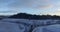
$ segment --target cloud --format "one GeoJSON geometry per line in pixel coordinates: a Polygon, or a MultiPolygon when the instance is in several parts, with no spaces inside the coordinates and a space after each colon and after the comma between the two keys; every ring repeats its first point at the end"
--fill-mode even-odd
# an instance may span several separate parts
{"type": "Polygon", "coordinates": [[[58,9],[53,13],[58,14],[60,15],[60,9],[58,9]]]}
{"type": "Polygon", "coordinates": [[[60,8],[57,9],[53,10],[55,11],[51,11],[47,12],[49,11],[44,11],[43,13],[43,11],[37,14],[46,15],[56,15],[60,16],[60,8]]]}
{"type": "Polygon", "coordinates": [[[13,15],[18,13],[0,13],[0,15],[13,15]]]}
{"type": "Polygon", "coordinates": [[[53,6],[51,3],[50,4],[48,0],[0,0],[0,13],[17,13],[21,11],[23,7],[24,8],[26,9],[29,8],[34,8],[32,9],[36,8],[35,9],[45,8],[49,8],[53,6]],[[6,9],[8,10],[3,10],[6,9]],[[2,7],[2,11],[1,9],[2,7]]]}
{"type": "Polygon", "coordinates": [[[0,11],[0,13],[16,13],[18,11],[13,11],[9,10],[11,11],[0,11]]]}
{"type": "Polygon", "coordinates": [[[50,8],[54,6],[51,4],[47,5],[43,5],[35,7],[38,9],[45,8],[50,8]]]}
{"type": "Polygon", "coordinates": [[[14,0],[13,2],[8,4],[8,7],[11,8],[19,8],[23,7],[34,8],[41,8],[39,7],[44,8],[46,7],[47,8],[53,6],[47,1],[49,0],[14,0]]]}
{"type": "Polygon", "coordinates": [[[0,5],[1,3],[0,7],[6,7],[10,9],[14,9],[17,8],[18,9],[23,7],[32,8],[48,8],[52,6],[51,2],[50,4],[48,0],[0,0],[0,5]]]}
{"type": "Polygon", "coordinates": [[[57,9],[53,12],[49,12],[50,15],[56,15],[60,16],[60,9],[59,8],[57,9]]]}

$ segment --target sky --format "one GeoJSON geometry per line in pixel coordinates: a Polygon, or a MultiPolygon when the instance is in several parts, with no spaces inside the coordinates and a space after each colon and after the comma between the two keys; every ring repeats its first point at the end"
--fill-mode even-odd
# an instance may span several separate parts
{"type": "Polygon", "coordinates": [[[60,0],[0,0],[0,15],[13,15],[19,13],[26,13],[39,15],[48,15],[46,14],[53,15],[60,15],[60,0]]]}

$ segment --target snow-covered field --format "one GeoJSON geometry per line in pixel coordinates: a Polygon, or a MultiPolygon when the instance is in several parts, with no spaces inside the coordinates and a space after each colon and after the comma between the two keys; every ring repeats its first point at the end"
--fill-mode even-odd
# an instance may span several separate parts
{"type": "Polygon", "coordinates": [[[15,19],[8,18],[0,20],[0,32],[60,32],[60,20],[54,20],[50,19],[46,20],[34,20],[22,19],[15,19]]]}

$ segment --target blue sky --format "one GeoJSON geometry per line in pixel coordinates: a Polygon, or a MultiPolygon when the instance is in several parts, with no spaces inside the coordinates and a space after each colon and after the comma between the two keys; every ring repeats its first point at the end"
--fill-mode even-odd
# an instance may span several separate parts
{"type": "Polygon", "coordinates": [[[60,15],[60,0],[0,0],[0,15],[11,15],[16,14],[21,12],[24,13],[34,14],[41,15],[48,15],[46,14],[55,15],[60,15]]]}

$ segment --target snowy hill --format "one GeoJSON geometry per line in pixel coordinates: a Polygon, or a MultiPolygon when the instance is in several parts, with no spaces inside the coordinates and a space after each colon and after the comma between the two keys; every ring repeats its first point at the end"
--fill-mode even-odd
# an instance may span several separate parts
{"type": "MultiPolygon", "coordinates": [[[[6,31],[7,32],[11,31],[11,32],[34,32],[36,29],[34,28],[40,27],[39,30],[42,29],[42,27],[50,27],[52,25],[54,27],[54,25],[58,24],[58,25],[60,25],[60,20],[52,20],[52,19],[48,19],[48,20],[28,20],[28,19],[11,19],[11,18],[5,18],[5,19],[0,20],[0,31],[3,31],[3,32],[6,31]]],[[[59,28],[57,31],[60,30],[59,28]]],[[[53,28],[54,31],[54,28],[53,28]]],[[[56,27],[56,26],[55,27],[56,27]]],[[[49,28],[50,29],[50,28],[49,28]]],[[[40,31],[39,32],[40,32],[40,31]]]]}

